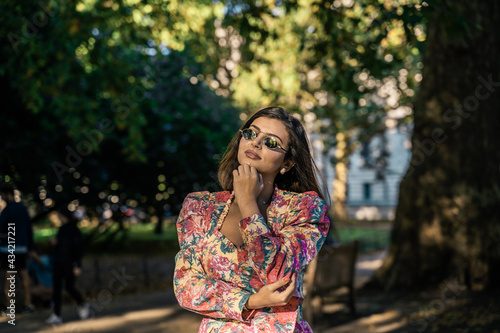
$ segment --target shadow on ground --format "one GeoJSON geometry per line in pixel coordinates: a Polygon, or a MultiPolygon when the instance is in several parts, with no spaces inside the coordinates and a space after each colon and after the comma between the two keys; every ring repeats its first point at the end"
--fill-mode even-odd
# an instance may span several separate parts
{"type": "Polygon", "coordinates": [[[129,332],[134,333],[185,333],[197,332],[201,320],[201,316],[189,312],[179,307],[171,289],[170,290],[120,296],[113,299],[106,305],[91,319],[82,321],[78,319],[76,312],[76,306],[72,304],[64,304],[62,314],[64,325],[55,326],[46,325],[44,321],[51,313],[50,309],[38,309],[34,314],[16,315],[16,326],[9,325],[5,317],[0,319],[0,332],[5,333],[21,332],[26,333],[30,332],[50,333],[102,332],[115,333],[129,332]]]}
{"type": "Polygon", "coordinates": [[[363,288],[357,291],[357,304],[358,310],[356,315],[350,314],[347,307],[331,304],[325,305],[323,315],[317,319],[314,329],[315,333],[418,333],[444,332],[463,333],[500,333],[500,299],[498,293],[484,292],[471,292],[464,290],[459,291],[455,294],[449,292],[443,293],[445,286],[439,289],[422,291],[404,291],[386,292],[382,290],[363,288]]]}

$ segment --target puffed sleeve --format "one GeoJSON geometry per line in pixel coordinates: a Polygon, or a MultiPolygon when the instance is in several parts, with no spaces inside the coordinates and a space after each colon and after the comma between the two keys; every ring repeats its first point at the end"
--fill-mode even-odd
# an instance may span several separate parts
{"type": "Polygon", "coordinates": [[[226,318],[241,321],[248,321],[242,317],[243,307],[252,293],[224,281],[212,278],[206,275],[205,271],[200,261],[199,254],[203,245],[203,240],[208,222],[205,217],[210,193],[206,192],[199,192],[188,195],[184,201],[177,223],[177,229],[180,246],[180,250],[176,257],[176,262],[174,276],[174,291],[179,304],[184,308],[202,315],[217,318],[226,318]]]}
{"type": "Polygon", "coordinates": [[[290,200],[285,213],[281,214],[281,218],[285,219],[283,228],[276,232],[272,231],[261,214],[256,214],[240,221],[240,228],[245,246],[248,251],[250,263],[262,281],[266,284],[272,283],[284,277],[290,278],[293,273],[299,273],[309,264],[319,251],[325,240],[329,229],[329,220],[327,216],[327,204],[314,192],[308,192],[297,194],[290,200]]]}

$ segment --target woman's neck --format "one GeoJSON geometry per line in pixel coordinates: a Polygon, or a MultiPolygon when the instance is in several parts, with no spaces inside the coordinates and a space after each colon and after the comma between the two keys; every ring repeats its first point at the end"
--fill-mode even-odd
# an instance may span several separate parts
{"type": "Polygon", "coordinates": [[[274,190],[274,178],[272,179],[263,179],[264,187],[257,197],[257,201],[261,203],[268,204],[271,202],[274,190]]]}

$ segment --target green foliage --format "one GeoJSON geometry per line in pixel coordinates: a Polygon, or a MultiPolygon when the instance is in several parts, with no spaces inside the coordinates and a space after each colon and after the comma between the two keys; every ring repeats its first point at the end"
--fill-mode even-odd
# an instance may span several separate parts
{"type": "Polygon", "coordinates": [[[162,215],[165,203],[175,211],[186,194],[199,186],[217,188],[215,176],[216,162],[237,127],[235,109],[221,97],[217,96],[200,80],[192,81],[200,72],[196,57],[184,44],[194,38],[194,33],[203,34],[205,17],[213,16],[218,7],[210,2],[185,2],[181,4],[131,1],[33,2],[25,0],[1,5],[2,12],[9,13],[0,29],[2,58],[0,72],[5,112],[0,115],[0,130],[5,148],[0,157],[0,181],[14,181],[25,194],[24,198],[38,205],[39,213],[57,204],[72,204],[87,207],[91,216],[110,208],[118,219],[123,217],[119,209],[121,205],[149,207],[147,214],[162,215]]]}
{"type": "Polygon", "coordinates": [[[215,174],[217,160],[237,128],[240,108],[248,114],[270,104],[278,104],[300,113],[314,112],[320,117],[329,119],[328,133],[343,133],[348,137],[353,129],[360,129],[365,138],[382,129],[387,110],[409,102],[418,84],[420,47],[426,36],[420,1],[381,2],[373,0],[324,2],[313,0],[289,1],[170,1],[106,0],[71,2],[21,0],[0,5],[1,11],[7,14],[0,29],[2,58],[0,69],[2,98],[6,112],[0,114],[0,131],[5,148],[0,157],[0,181],[14,181],[41,213],[59,203],[88,207],[89,216],[96,216],[110,209],[119,222],[124,216],[119,206],[145,207],[147,214],[161,216],[165,207],[176,212],[188,191],[201,189],[218,190],[215,174]],[[395,103],[379,92],[387,81],[392,81],[398,95],[395,103]]]}
{"type": "MultiPolygon", "coordinates": [[[[367,140],[374,134],[384,131],[388,111],[403,105],[410,106],[421,77],[420,53],[425,37],[425,17],[421,14],[424,7],[420,1],[332,1],[303,0],[299,1],[260,1],[254,2],[226,1],[227,14],[220,25],[217,41],[225,52],[218,52],[220,66],[218,73],[227,73],[217,78],[238,106],[251,113],[264,106],[278,104],[300,113],[314,112],[321,118],[329,120],[325,133],[342,133],[349,138],[355,129],[359,135],[356,139],[367,140]],[[232,41],[242,45],[235,51],[232,41]]],[[[331,136],[328,142],[335,144],[335,138],[331,136]]]]}

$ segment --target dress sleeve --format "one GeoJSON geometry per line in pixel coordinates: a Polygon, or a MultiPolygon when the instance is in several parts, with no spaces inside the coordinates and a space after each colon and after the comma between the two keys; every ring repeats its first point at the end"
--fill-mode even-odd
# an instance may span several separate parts
{"type": "Polygon", "coordinates": [[[325,240],[329,229],[329,220],[327,216],[327,204],[314,192],[306,192],[291,199],[286,212],[282,216],[285,220],[284,225],[278,232],[271,230],[261,214],[256,214],[240,221],[240,228],[245,246],[248,251],[250,263],[262,281],[267,285],[285,277],[290,277],[294,273],[299,273],[309,264],[319,251],[325,240]]]}
{"type": "Polygon", "coordinates": [[[204,225],[208,224],[206,214],[209,192],[199,192],[188,195],[183,204],[177,223],[177,229],[180,246],[180,250],[176,257],[176,262],[174,276],[174,291],[179,304],[184,308],[202,315],[217,318],[226,318],[241,321],[248,321],[242,317],[243,307],[252,294],[230,283],[207,276],[199,258],[203,244],[202,240],[206,231],[204,225]]]}

